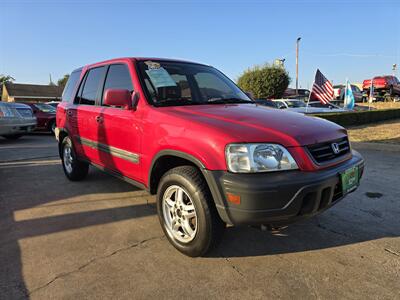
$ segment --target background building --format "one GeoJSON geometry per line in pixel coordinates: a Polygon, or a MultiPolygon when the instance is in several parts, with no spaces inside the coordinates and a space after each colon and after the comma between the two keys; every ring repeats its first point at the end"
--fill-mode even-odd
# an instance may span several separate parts
{"type": "Polygon", "coordinates": [[[60,101],[62,93],[62,88],[58,86],[52,85],[42,85],[26,84],[8,83],[4,83],[2,91],[1,100],[7,102],[30,102],[35,103],[39,102],[60,101]]]}

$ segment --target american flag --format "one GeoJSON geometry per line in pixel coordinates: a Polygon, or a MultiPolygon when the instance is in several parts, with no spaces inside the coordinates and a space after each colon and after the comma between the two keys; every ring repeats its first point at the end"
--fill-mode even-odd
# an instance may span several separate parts
{"type": "Polygon", "coordinates": [[[315,96],[317,98],[324,104],[328,104],[333,98],[334,93],[332,84],[331,83],[320,71],[318,68],[315,76],[315,80],[312,87],[311,94],[315,96]]]}

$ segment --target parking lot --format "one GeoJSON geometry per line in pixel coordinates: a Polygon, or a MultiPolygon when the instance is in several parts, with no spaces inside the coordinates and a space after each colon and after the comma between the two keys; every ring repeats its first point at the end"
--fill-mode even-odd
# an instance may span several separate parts
{"type": "Polygon", "coordinates": [[[153,197],[134,187],[92,168],[87,179],[81,182],[69,182],[64,175],[58,156],[56,141],[51,135],[37,135],[25,136],[16,142],[0,138],[0,299],[87,298],[207,298],[211,297],[228,298],[351,298],[362,299],[369,298],[392,299],[399,298],[400,268],[400,145],[353,144],[366,158],[366,171],[360,188],[337,205],[320,216],[289,227],[276,234],[249,227],[237,228],[229,227],[219,248],[206,257],[193,259],[182,255],[172,247],[164,237],[158,222],[153,197]]]}

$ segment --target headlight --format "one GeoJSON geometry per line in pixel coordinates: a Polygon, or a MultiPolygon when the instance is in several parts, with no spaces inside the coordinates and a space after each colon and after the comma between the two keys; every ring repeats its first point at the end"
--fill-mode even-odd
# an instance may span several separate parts
{"type": "Polygon", "coordinates": [[[226,160],[229,171],[236,173],[247,173],[264,172],[288,170],[299,169],[295,161],[288,151],[283,146],[276,144],[229,144],[226,148],[226,160]]]}

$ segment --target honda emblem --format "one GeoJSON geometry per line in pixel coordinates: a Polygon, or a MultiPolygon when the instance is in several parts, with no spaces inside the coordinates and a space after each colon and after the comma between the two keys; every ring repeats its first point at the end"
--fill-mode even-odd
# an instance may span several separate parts
{"type": "Polygon", "coordinates": [[[338,154],[340,151],[338,143],[332,143],[331,145],[332,151],[333,149],[334,154],[338,154]]]}

